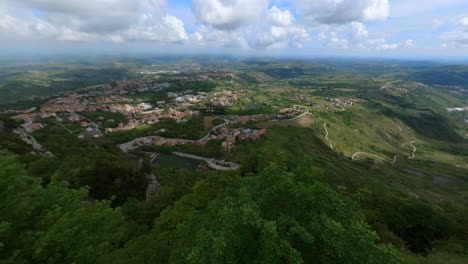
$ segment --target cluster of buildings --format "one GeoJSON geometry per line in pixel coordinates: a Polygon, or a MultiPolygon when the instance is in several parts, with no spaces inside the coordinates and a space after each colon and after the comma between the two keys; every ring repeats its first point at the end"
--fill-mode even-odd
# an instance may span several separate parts
{"type": "Polygon", "coordinates": [[[240,116],[234,115],[226,116],[222,117],[230,122],[228,123],[235,123],[246,124],[250,122],[259,122],[275,120],[277,121],[291,119],[305,113],[307,110],[302,107],[298,106],[293,106],[295,107],[280,109],[279,113],[269,114],[248,115],[240,116]]]}
{"type": "Polygon", "coordinates": [[[222,142],[222,146],[225,151],[229,153],[231,151],[235,148],[236,142],[240,141],[251,140],[258,140],[262,136],[268,133],[266,129],[254,130],[256,129],[245,129],[239,128],[230,130],[224,127],[219,130],[220,134],[218,135],[212,135],[211,138],[216,139],[220,139],[225,140],[222,142]]]}
{"type": "Polygon", "coordinates": [[[172,99],[172,105],[180,107],[196,107],[217,106],[227,107],[233,105],[242,98],[245,98],[246,94],[244,91],[221,91],[209,93],[203,92],[199,92],[195,93],[191,90],[187,90],[179,93],[169,92],[168,91],[167,96],[172,99]]]}
{"type": "Polygon", "coordinates": [[[138,78],[134,79],[126,80],[116,82],[111,84],[93,86],[80,89],[80,92],[84,93],[90,96],[98,96],[116,94],[132,94],[136,92],[159,91],[166,89],[170,87],[170,83],[160,83],[150,80],[143,78],[138,78]]]}
{"type": "Polygon", "coordinates": [[[180,111],[174,108],[170,107],[165,109],[156,108],[152,110],[138,112],[138,114],[131,117],[127,124],[120,123],[116,128],[107,128],[106,132],[110,133],[111,132],[126,131],[131,130],[142,124],[153,124],[157,123],[162,119],[172,119],[179,123],[183,123],[187,121],[190,117],[199,115],[200,113],[199,111],[187,110],[180,111]]]}
{"type": "Polygon", "coordinates": [[[119,95],[91,96],[74,93],[70,93],[63,97],[53,99],[49,101],[42,105],[39,111],[41,115],[49,116],[59,112],[90,112],[101,111],[118,112],[119,110],[123,112],[130,111],[134,108],[124,102],[131,102],[132,100],[126,97],[119,95]]]}
{"type": "Polygon", "coordinates": [[[335,98],[325,97],[322,100],[325,102],[321,104],[314,104],[313,107],[316,108],[322,108],[326,110],[338,110],[345,111],[347,107],[348,108],[353,106],[354,104],[359,103],[366,103],[367,101],[363,99],[351,97],[343,97],[335,98]]]}
{"type": "Polygon", "coordinates": [[[231,91],[227,90],[225,91],[215,92],[207,96],[205,102],[211,105],[218,106],[226,107],[231,106],[236,102],[241,99],[246,97],[246,92],[241,90],[235,91],[231,91]]]}
{"type": "Polygon", "coordinates": [[[209,135],[199,140],[192,140],[173,138],[167,138],[159,136],[150,136],[138,138],[128,142],[119,145],[119,148],[125,152],[136,149],[142,146],[174,146],[186,144],[193,144],[202,146],[212,140],[222,140],[222,146],[225,151],[228,152],[235,148],[236,142],[248,140],[257,140],[268,132],[266,129],[254,130],[256,129],[242,129],[244,128],[229,129],[225,126],[222,126],[221,128],[211,131],[209,135]]]}

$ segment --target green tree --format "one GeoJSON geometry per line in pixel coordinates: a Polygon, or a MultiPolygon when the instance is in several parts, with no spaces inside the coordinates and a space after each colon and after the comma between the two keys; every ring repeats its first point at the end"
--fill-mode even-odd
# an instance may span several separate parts
{"type": "Polygon", "coordinates": [[[130,222],[125,222],[123,215],[119,209],[111,209],[108,202],[89,201],[87,189],[74,190],[69,188],[62,182],[53,182],[46,188],[42,187],[39,179],[27,175],[26,171],[15,158],[4,151],[0,151],[0,260],[6,263],[94,263],[99,256],[113,251],[128,239],[130,234],[139,234],[140,229],[130,222]]]}
{"type": "Polygon", "coordinates": [[[195,187],[193,194],[186,195],[170,209],[164,211],[157,220],[151,233],[128,243],[124,249],[120,250],[110,257],[118,263],[130,263],[134,261],[144,263],[160,262],[183,263],[345,263],[399,263],[399,258],[392,247],[377,243],[378,237],[364,221],[355,203],[345,196],[334,191],[324,184],[319,182],[305,184],[298,176],[273,163],[261,171],[257,176],[241,178],[235,176],[224,180],[217,177],[210,177],[195,187]],[[137,251],[143,245],[147,245],[147,249],[137,251]]]}

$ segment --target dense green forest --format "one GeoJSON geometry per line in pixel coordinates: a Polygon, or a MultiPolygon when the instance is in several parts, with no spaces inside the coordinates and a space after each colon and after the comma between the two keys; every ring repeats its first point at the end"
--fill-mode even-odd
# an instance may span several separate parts
{"type": "Polygon", "coordinates": [[[465,241],[461,240],[466,233],[466,220],[463,215],[450,219],[438,209],[425,202],[397,193],[371,191],[363,187],[352,193],[332,188],[320,174],[311,173],[307,162],[290,171],[279,158],[260,162],[258,173],[245,175],[234,173],[179,171],[175,178],[173,172],[160,171],[159,177],[165,183],[154,199],[147,201],[130,198],[116,206],[110,199],[98,199],[86,188],[73,188],[65,181],[54,178],[47,184],[29,174],[17,157],[6,151],[1,151],[0,158],[0,228],[0,255],[3,263],[234,263],[400,263],[406,259],[406,250],[426,254],[432,250],[462,254],[465,241]]]}
{"type": "Polygon", "coordinates": [[[64,182],[53,181],[44,187],[38,179],[31,177],[14,156],[2,150],[0,157],[1,212],[2,218],[0,233],[1,256],[5,263],[35,262],[40,263],[143,263],[257,262],[298,263],[305,261],[361,263],[397,263],[400,257],[392,246],[378,243],[378,237],[366,223],[355,202],[342,194],[338,193],[319,180],[299,170],[292,172],[275,163],[268,164],[259,174],[246,177],[219,175],[210,175],[196,185],[191,192],[161,212],[160,216],[148,225],[142,224],[125,214],[133,209],[131,203],[118,207],[110,208],[110,202],[90,200],[87,189],[69,189],[64,182]]]}

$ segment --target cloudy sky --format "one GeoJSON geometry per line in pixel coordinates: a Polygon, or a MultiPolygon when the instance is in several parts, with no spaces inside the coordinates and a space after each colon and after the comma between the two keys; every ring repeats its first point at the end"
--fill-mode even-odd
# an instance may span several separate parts
{"type": "Polygon", "coordinates": [[[25,54],[64,52],[93,53],[105,52],[112,53],[197,54],[221,53],[269,56],[290,56],[301,57],[334,56],[417,58],[468,58],[468,0],[266,0],[0,0],[0,54],[25,54]]]}

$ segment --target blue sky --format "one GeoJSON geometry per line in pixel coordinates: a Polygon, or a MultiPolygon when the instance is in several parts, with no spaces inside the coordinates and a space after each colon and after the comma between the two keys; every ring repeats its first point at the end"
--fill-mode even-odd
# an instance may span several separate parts
{"type": "Polygon", "coordinates": [[[464,0],[300,0],[101,0],[0,0],[0,53],[5,54],[71,52],[79,53],[162,54],[240,54],[245,55],[311,57],[324,56],[449,59],[468,58],[468,1],[464,0]]]}

